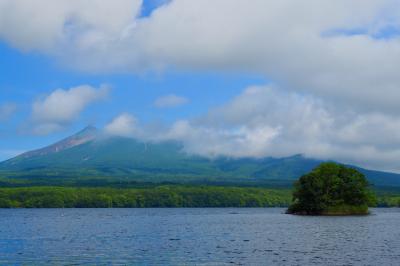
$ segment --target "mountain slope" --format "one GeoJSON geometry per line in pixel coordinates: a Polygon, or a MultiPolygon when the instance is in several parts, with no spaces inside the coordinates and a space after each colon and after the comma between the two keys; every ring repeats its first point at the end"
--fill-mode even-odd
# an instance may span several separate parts
{"type": "MultiPolygon", "coordinates": [[[[186,181],[191,180],[238,181],[255,181],[278,180],[290,183],[303,174],[308,172],[323,161],[306,158],[300,155],[283,158],[264,158],[260,159],[246,158],[239,159],[227,158],[212,159],[184,153],[182,144],[175,142],[148,143],[129,138],[117,137],[106,137],[101,134],[93,127],[88,127],[74,135],[47,147],[37,150],[25,153],[0,164],[0,171],[26,177],[78,177],[89,176],[115,178],[131,178],[136,180],[157,181],[186,181]]],[[[372,183],[377,185],[400,186],[400,175],[396,174],[368,170],[356,167],[366,175],[372,183]]]]}
{"type": "MultiPolygon", "coordinates": [[[[97,135],[97,129],[92,126],[88,126],[79,132],[56,143],[46,147],[36,150],[27,152],[20,155],[14,159],[26,159],[43,156],[60,152],[79,145],[86,143],[95,139],[97,135]]],[[[15,160],[10,160],[13,161],[15,160]]]]}

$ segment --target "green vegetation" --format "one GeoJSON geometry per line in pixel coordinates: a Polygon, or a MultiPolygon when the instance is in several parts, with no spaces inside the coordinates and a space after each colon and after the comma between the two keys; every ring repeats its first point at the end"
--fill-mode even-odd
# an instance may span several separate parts
{"type": "MultiPolygon", "coordinates": [[[[289,184],[280,180],[231,180],[222,178],[218,179],[203,179],[199,180],[183,179],[178,182],[144,182],[141,177],[137,179],[127,178],[79,176],[79,178],[63,177],[36,176],[16,177],[5,177],[0,177],[0,208],[57,208],[110,207],[287,207],[292,201],[292,188],[289,184]]],[[[378,197],[376,207],[400,207],[400,187],[373,187],[378,197]]],[[[355,205],[336,204],[325,209],[325,213],[332,214],[360,213],[366,210],[366,205],[355,206],[355,205]]],[[[375,202],[369,201],[369,206],[375,206],[375,202]]],[[[298,184],[295,191],[299,189],[298,184]]]]}
{"type": "Polygon", "coordinates": [[[288,209],[288,213],[296,214],[317,215],[341,215],[364,214],[368,214],[368,206],[376,204],[376,200],[374,194],[368,189],[369,185],[364,175],[355,169],[334,163],[322,163],[308,174],[304,175],[295,183],[295,187],[293,193],[293,202],[288,209]]]}
{"type": "Polygon", "coordinates": [[[0,188],[0,208],[82,208],[135,207],[139,208],[144,207],[262,207],[287,206],[290,201],[290,190],[280,189],[280,190],[256,188],[222,187],[200,186],[159,186],[150,188],[132,188],[128,189],[116,188],[84,188],[62,187],[39,187],[17,188],[0,188]]]}
{"type": "MultiPolygon", "coordinates": [[[[131,188],[111,187],[76,187],[44,186],[14,187],[0,188],[0,208],[78,208],[117,207],[125,208],[154,207],[287,207],[291,202],[291,190],[284,188],[269,188],[237,187],[229,186],[161,185],[146,183],[139,183],[135,184],[121,184],[121,186],[132,186],[131,188]]],[[[400,207],[400,190],[389,190],[385,188],[377,192],[378,196],[377,207],[400,207]]],[[[345,212],[346,211],[338,207],[329,209],[332,212],[345,212]]]]}
{"type": "Polygon", "coordinates": [[[380,207],[400,207],[400,190],[399,188],[389,187],[381,187],[376,189],[377,198],[378,198],[377,202],[377,206],[380,207]]]}
{"type": "Polygon", "coordinates": [[[378,196],[377,206],[380,207],[400,207],[400,195],[398,194],[396,195],[390,195],[378,196]]]}

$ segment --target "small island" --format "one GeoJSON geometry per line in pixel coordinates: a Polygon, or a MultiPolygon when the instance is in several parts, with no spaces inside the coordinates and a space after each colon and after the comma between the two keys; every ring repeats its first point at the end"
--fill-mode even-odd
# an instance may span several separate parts
{"type": "Polygon", "coordinates": [[[375,196],[369,188],[369,184],[364,175],[355,169],[331,162],[321,164],[309,173],[301,177],[295,184],[293,195],[293,201],[287,211],[288,214],[307,215],[364,215],[368,214],[368,206],[374,205],[376,201],[375,196]]]}

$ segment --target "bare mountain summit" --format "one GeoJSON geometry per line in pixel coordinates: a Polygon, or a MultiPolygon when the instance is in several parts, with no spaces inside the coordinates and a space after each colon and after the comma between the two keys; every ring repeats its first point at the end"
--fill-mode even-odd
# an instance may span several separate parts
{"type": "Polygon", "coordinates": [[[97,128],[93,126],[87,126],[87,127],[75,134],[64,139],[49,146],[39,149],[27,152],[20,155],[17,157],[24,158],[29,158],[39,156],[48,155],[53,153],[57,153],[73,147],[81,145],[91,141],[95,139],[98,134],[97,128]]]}

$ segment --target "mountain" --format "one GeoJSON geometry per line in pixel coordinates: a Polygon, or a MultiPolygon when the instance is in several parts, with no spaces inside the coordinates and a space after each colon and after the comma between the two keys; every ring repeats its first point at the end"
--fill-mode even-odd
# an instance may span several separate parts
{"type": "MultiPolygon", "coordinates": [[[[25,153],[6,161],[0,163],[0,174],[7,176],[30,178],[43,177],[74,177],[78,178],[89,177],[102,177],[156,182],[160,181],[189,182],[195,181],[200,182],[204,181],[221,182],[259,182],[272,181],[290,184],[301,175],[308,172],[323,161],[312,159],[299,155],[282,158],[274,158],[268,157],[259,159],[249,158],[236,159],[223,157],[213,159],[184,153],[182,143],[171,141],[155,143],[142,141],[130,138],[118,137],[108,137],[103,135],[94,127],[90,126],[71,136],[47,147],[25,153]]],[[[400,186],[400,174],[368,170],[353,166],[365,174],[372,184],[383,186],[400,186]]]]}
{"type": "MultiPolygon", "coordinates": [[[[49,146],[36,150],[31,151],[24,153],[14,159],[26,159],[43,156],[60,152],[82,144],[86,143],[95,139],[98,133],[96,128],[92,126],[88,126],[79,132],[69,137],[49,146]]],[[[10,160],[10,162],[17,162],[14,160],[10,160]]]]}

